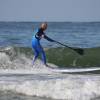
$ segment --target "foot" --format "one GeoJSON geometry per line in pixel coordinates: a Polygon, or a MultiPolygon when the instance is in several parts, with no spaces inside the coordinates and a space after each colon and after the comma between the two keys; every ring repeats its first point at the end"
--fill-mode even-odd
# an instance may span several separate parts
{"type": "Polygon", "coordinates": [[[44,64],[45,66],[49,68],[54,69],[54,68],[47,64],[44,64]]]}
{"type": "Polygon", "coordinates": [[[46,64],[43,64],[47,67],[50,67],[46,64]]]}

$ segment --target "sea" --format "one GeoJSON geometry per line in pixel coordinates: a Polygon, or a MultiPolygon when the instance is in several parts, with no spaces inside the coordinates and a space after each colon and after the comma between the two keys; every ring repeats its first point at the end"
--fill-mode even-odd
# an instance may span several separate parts
{"type": "Polygon", "coordinates": [[[32,65],[32,60],[34,56],[34,52],[31,46],[32,37],[34,36],[34,30],[35,30],[40,27],[41,22],[0,22],[0,100],[100,100],[100,22],[48,22],[48,27],[45,33],[48,37],[65,45],[72,48],[76,48],[76,49],[80,48],[84,50],[84,54],[82,55],[79,54],[75,51],[60,44],[58,44],[54,42],[50,42],[45,39],[43,39],[40,41],[43,48],[46,53],[47,62],[50,67],[47,67],[43,65],[41,59],[41,54],[34,65],[32,65]],[[73,70],[73,72],[68,73],[68,71],[66,72],[55,72],[54,69],[61,69],[63,68],[69,70],[73,70]],[[77,69],[83,69],[86,71],[77,73],[79,72],[72,73],[77,69]],[[88,71],[92,69],[94,70],[90,71],[88,71]]]}

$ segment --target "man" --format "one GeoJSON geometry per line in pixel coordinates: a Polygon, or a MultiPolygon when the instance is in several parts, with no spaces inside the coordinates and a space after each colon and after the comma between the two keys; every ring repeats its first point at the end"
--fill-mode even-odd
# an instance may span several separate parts
{"type": "Polygon", "coordinates": [[[43,32],[47,29],[47,23],[43,23],[40,25],[40,29],[39,27],[38,29],[35,33],[35,36],[33,36],[32,41],[32,47],[34,50],[34,55],[35,55],[33,59],[33,66],[35,62],[39,55],[40,53],[41,55],[43,64],[46,66],[47,66],[46,61],[46,56],[44,51],[40,43],[40,41],[42,38],[46,39],[51,42],[53,42],[55,41],[46,36],[47,35],[43,32]]]}

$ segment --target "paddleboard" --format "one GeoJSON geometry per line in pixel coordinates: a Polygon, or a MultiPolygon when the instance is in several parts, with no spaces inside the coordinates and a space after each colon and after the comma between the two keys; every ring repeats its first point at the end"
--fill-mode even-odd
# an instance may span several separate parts
{"type": "Polygon", "coordinates": [[[68,68],[70,69],[65,68],[61,69],[63,68],[59,68],[51,69],[55,72],[68,73],[74,73],[87,72],[99,71],[100,69],[100,67],[93,67],[91,68],[68,68]]]}

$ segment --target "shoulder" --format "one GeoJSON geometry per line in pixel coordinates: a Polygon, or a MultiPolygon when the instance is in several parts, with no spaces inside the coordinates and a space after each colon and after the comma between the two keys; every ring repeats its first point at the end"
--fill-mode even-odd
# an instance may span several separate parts
{"type": "Polygon", "coordinates": [[[33,34],[36,35],[34,34],[38,33],[39,29],[34,29],[33,34]]]}

